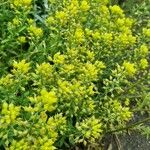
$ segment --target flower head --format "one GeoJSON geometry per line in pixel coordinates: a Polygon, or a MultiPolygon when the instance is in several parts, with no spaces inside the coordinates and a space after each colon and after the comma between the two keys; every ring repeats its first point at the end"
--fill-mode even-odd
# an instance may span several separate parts
{"type": "Polygon", "coordinates": [[[115,5],[114,6],[110,6],[110,11],[111,9],[112,14],[122,16],[123,17],[124,16],[123,11],[119,6],[115,5]]]}
{"type": "Polygon", "coordinates": [[[123,65],[127,74],[130,76],[132,76],[136,73],[136,69],[134,64],[129,62],[124,62],[123,65]]]}
{"type": "Polygon", "coordinates": [[[86,11],[89,10],[90,7],[87,1],[85,0],[83,0],[81,3],[80,8],[82,11],[86,11]]]}
{"type": "Polygon", "coordinates": [[[148,67],[148,63],[147,59],[141,59],[140,61],[140,65],[142,69],[144,69],[148,67]]]}
{"type": "Polygon", "coordinates": [[[43,30],[40,28],[33,25],[30,25],[28,29],[29,32],[31,36],[37,38],[41,38],[43,35],[43,30]]]}
{"type": "Polygon", "coordinates": [[[11,71],[15,74],[25,74],[29,71],[30,67],[30,63],[26,63],[26,62],[24,59],[19,62],[14,61],[13,66],[13,70],[11,71]]]}

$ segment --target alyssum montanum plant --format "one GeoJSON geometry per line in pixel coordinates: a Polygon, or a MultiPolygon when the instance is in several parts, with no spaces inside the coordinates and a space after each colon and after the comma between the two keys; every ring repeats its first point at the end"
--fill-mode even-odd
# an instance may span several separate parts
{"type": "Polygon", "coordinates": [[[2,17],[2,22],[0,30],[1,37],[0,56],[1,61],[0,64],[1,69],[0,82],[0,144],[7,150],[44,150],[65,149],[73,147],[77,144],[82,143],[86,146],[96,144],[110,131],[125,127],[128,121],[134,117],[134,110],[145,109],[149,109],[149,99],[147,98],[150,93],[147,88],[150,82],[149,63],[149,53],[148,44],[150,41],[150,27],[146,26],[138,32],[134,30],[135,19],[127,18],[121,8],[117,5],[109,6],[107,0],[50,0],[44,3],[45,11],[40,15],[36,1],[28,0],[9,0],[8,2],[2,1],[0,5],[0,13],[2,17]],[[4,11],[11,15],[5,16],[4,11]]]}

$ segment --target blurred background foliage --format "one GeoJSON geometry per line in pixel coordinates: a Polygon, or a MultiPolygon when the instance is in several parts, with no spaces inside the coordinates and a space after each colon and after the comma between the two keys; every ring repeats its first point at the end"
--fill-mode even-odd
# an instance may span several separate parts
{"type": "MultiPolygon", "coordinates": [[[[127,15],[132,17],[136,19],[137,23],[137,25],[136,23],[137,27],[146,26],[144,25],[149,24],[150,26],[150,0],[110,0],[110,3],[111,5],[118,4],[123,8],[126,14],[127,15]]],[[[138,27],[137,29],[139,29],[138,27]]]]}

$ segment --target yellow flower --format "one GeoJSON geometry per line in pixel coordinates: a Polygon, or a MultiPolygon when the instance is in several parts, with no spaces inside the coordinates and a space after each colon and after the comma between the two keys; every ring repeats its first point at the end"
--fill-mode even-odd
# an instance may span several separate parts
{"type": "Polygon", "coordinates": [[[9,124],[14,122],[16,118],[20,113],[20,107],[18,106],[14,106],[14,104],[12,103],[9,104],[5,102],[3,102],[2,107],[1,113],[3,116],[3,122],[6,122],[6,124],[9,124]]]}
{"type": "Polygon", "coordinates": [[[82,11],[88,11],[90,7],[87,1],[83,0],[81,3],[80,8],[82,11]]]}
{"type": "Polygon", "coordinates": [[[60,93],[67,94],[71,94],[71,91],[69,82],[67,81],[58,80],[57,84],[58,83],[60,93]]]}
{"type": "Polygon", "coordinates": [[[46,19],[46,23],[49,25],[56,23],[55,22],[54,17],[50,16],[46,19]]]}
{"type": "Polygon", "coordinates": [[[65,55],[61,55],[59,51],[58,54],[57,52],[54,56],[54,60],[53,58],[54,63],[59,64],[63,64],[65,60],[65,55]]]}
{"type": "Polygon", "coordinates": [[[92,34],[92,30],[88,29],[89,28],[85,28],[85,32],[87,36],[91,36],[92,34]]]}
{"type": "Polygon", "coordinates": [[[24,110],[31,113],[32,112],[34,112],[34,108],[30,106],[24,106],[24,108],[23,106],[24,110]]]}
{"type": "Polygon", "coordinates": [[[125,23],[124,17],[122,20],[122,18],[118,18],[116,21],[116,23],[118,26],[119,27],[124,25],[125,23]]]}
{"type": "Polygon", "coordinates": [[[101,38],[100,33],[97,31],[92,34],[93,39],[97,39],[96,40],[101,38]]]}
{"type": "Polygon", "coordinates": [[[16,7],[27,7],[31,6],[32,2],[32,0],[13,0],[12,4],[16,7]]]}
{"type": "Polygon", "coordinates": [[[120,116],[124,121],[129,121],[129,118],[130,120],[132,116],[132,112],[130,112],[128,107],[122,107],[121,111],[120,116]]]}
{"type": "Polygon", "coordinates": [[[64,64],[62,70],[63,68],[62,72],[65,73],[70,74],[75,72],[74,68],[75,70],[75,66],[72,64],[64,64]]]}
{"type": "Polygon", "coordinates": [[[140,65],[142,69],[144,69],[148,67],[148,63],[147,59],[141,59],[140,61],[140,65]]]}
{"type": "Polygon", "coordinates": [[[76,41],[81,42],[85,41],[84,40],[84,33],[82,29],[81,28],[77,28],[75,32],[75,37],[76,41]]]}
{"type": "Polygon", "coordinates": [[[36,71],[36,75],[37,74],[42,76],[42,79],[44,77],[48,78],[51,77],[53,69],[53,67],[48,63],[44,63],[46,62],[43,63],[39,65],[37,65],[36,71]]]}
{"type": "Polygon", "coordinates": [[[94,60],[95,56],[94,52],[90,51],[88,51],[86,52],[87,56],[87,60],[88,59],[92,61],[94,60]]]}
{"type": "Polygon", "coordinates": [[[68,14],[64,11],[57,11],[55,17],[60,20],[61,24],[63,24],[67,23],[68,18],[68,14]]]}
{"type": "Polygon", "coordinates": [[[90,95],[94,95],[95,91],[94,90],[94,84],[91,84],[87,90],[89,94],[90,95]]]}
{"type": "Polygon", "coordinates": [[[136,69],[134,64],[129,62],[124,62],[123,65],[127,74],[130,76],[132,76],[136,73],[136,69]]]}
{"type": "Polygon", "coordinates": [[[148,53],[148,49],[147,45],[143,44],[144,45],[141,45],[140,49],[140,53],[143,55],[147,55],[148,53]]]}
{"type": "Polygon", "coordinates": [[[113,43],[112,42],[113,37],[112,33],[104,33],[102,37],[105,42],[109,44],[113,43]]]}
{"type": "Polygon", "coordinates": [[[13,78],[12,80],[13,75],[9,74],[4,77],[0,78],[0,85],[5,85],[3,86],[11,85],[13,82],[13,78]]]}
{"type": "Polygon", "coordinates": [[[100,9],[100,14],[102,14],[106,17],[110,17],[108,16],[110,15],[108,7],[104,5],[102,5],[101,7],[100,5],[99,11],[100,9]]]}
{"type": "Polygon", "coordinates": [[[117,37],[117,40],[120,44],[120,42],[125,46],[134,44],[136,41],[136,37],[133,36],[129,34],[123,33],[118,36],[120,37],[117,37]]]}
{"type": "Polygon", "coordinates": [[[120,34],[117,40],[120,42],[124,45],[128,45],[129,44],[128,37],[126,34],[120,34]]]}
{"type": "Polygon", "coordinates": [[[126,26],[131,28],[133,23],[134,23],[134,20],[130,18],[126,18],[125,20],[125,24],[126,26]]]}
{"type": "Polygon", "coordinates": [[[102,129],[102,124],[101,124],[99,119],[97,119],[93,116],[90,118],[88,118],[79,123],[77,122],[76,124],[76,128],[82,133],[83,137],[84,138],[90,141],[91,142],[95,142],[96,140],[97,139],[101,137],[102,129]]]}
{"type": "Polygon", "coordinates": [[[24,138],[20,140],[15,140],[13,139],[10,146],[9,150],[17,150],[21,149],[23,150],[27,150],[30,148],[28,147],[32,148],[30,147],[32,146],[29,146],[28,141],[27,143],[25,139],[27,138],[24,138]]]}
{"type": "Polygon", "coordinates": [[[30,18],[31,19],[27,19],[28,24],[31,25],[34,23],[34,20],[30,18]]]}
{"type": "Polygon", "coordinates": [[[54,142],[51,140],[53,139],[48,139],[42,143],[40,149],[43,150],[54,150],[57,149],[53,146],[54,142]]]}
{"type": "Polygon", "coordinates": [[[21,36],[17,38],[19,39],[18,40],[21,44],[26,43],[26,37],[25,36],[21,36]]]}
{"type": "Polygon", "coordinates": [[[136,43],[136,37],[132,35],[128,35],[128,40],[130,44],[131,45],[136,43]]]}
{"type": "Polygon", "coordinates": [[[30,63],[25,63],[27,62],[23,59],[22,61],[18,62],[14,61],[13,66],[13,70],[11,71],[15,74],[19,74],[17,73],[21,74],[25,74],[29,71],[30,67],[30,63]]]}
{"type": "Polygon", "coordinates": [[[41,117],[42,121],[46,122],[47,120],[47,115],[45,111],[42,111],[40,114],[40,119],[41,117]]]}
{"type": "Polygon", "coordinates": [[[127,121],[132,117],[132,112],[129,111],[129,107],[123,107],[119,101],[117,100],[113,100],[113,103],[111,105],[115,114],[115,112],[120,112],[116,114],[119,114],[117,115],[115,116],[121,119],[118,120],[127,121]]]}
{"type": "Polygon", "coordinates": [[[127,98],[126,97],[125,104],[127,106],[129,106],[130,102],[131,101],[127,98]]]}
{"type": "Polygon", "coordinates": [[[45,89],[41,90],[40,94],[41,92],[41,96],[38,98],[43,102],[44,106],[44,109],[50,111],[54,110],[55,108],[54,104],[57,102],[57,97],[55,92],[53,91],[49,92],[45,89]]]}
{"type": "Polygon", "coordinates": [[[143,28],[143,33],[146,37],[150,37],[150,29],[148,28],[143,28]]]}
{"type": "Polygon", "coordinates": [[[76,15],[78,12],[79,5],[78,0],[72,0],[71,3],[67,8],[69,11],[71,15],[76,15]]]}
{"type": "Polygon", "coordinates": [[[31,5],[32,1],[33,0],[20,0],[22,1],[22,5],[29,6],[31,5]]]}
{"type": "Polygon", "coordinates": [[[28,29],[29,32],[31,36],[38,38],[41,38],[43,35],[43,30],[40,28],[33,25],[30,25],[28,29]]]}
{"type": "Polygon", "coordinates": [[[3,102],[2,106],[2,110],[1,113],[3,114],[7,114],[7,110],[9,105],[7,104],[9,103],[3,102]]]}
{"type": "Polygon", "coordinates": [[[14,18],[12,21],[13,25],[15,26],[19,26],[21,22],[20,21],[18,18],[14,18]]]}
{"type": "MultiPolygon", "coordinates": [[[[85,66],[83,66],[82,70],[84,74],[83,74],[89,81],[89,79],[93,80],[97,79],[98,71],[98,70],[95,65],[90,63],[86,63],[85,66]]],[[[81,75],[82,75],[82,74],[81,73],[81,75]]]]}
{"type": "Polygon", "coordinates": [[[123,11],[119,6],[115,5],[114,6],[110,6],[110,11],[111,9],[112,14],[122,16],[123,17],[124,16],[123,11]]]}

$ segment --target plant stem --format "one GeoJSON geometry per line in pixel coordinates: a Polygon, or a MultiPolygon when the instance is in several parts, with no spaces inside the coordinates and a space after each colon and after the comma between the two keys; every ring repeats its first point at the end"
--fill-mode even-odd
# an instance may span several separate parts
{"type": "Polygon", "coordinates": [[[142,124],[148,121],[150,121],[150,117],[149,117],[147,118],[146,118],[140,121],[138,121],[132,124],[125,127],[114,130],[106,132],[108,133],[106,134],[110,133],[108,134],[121,131],[126,130],[133,128],[138,125],[142,124]]]}
{"type": "Polygon", "coordinates": [[[136,108],[130,111],[135,112],[141,111],[139,112],[144,111],[146,112],[147,110],[147,112],[150,111],[149,109],[144,109],[136,108]]]}

